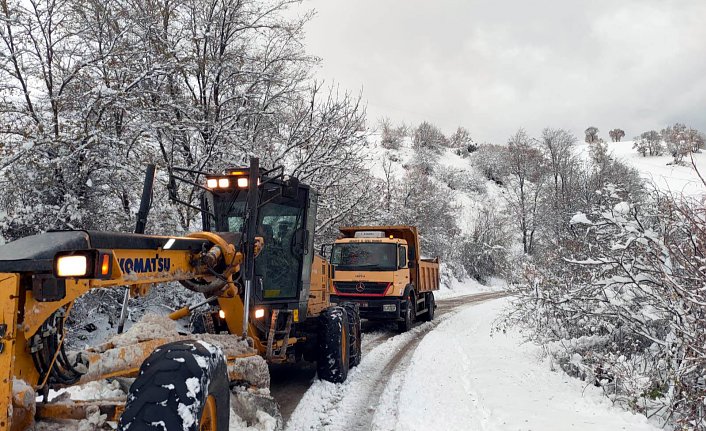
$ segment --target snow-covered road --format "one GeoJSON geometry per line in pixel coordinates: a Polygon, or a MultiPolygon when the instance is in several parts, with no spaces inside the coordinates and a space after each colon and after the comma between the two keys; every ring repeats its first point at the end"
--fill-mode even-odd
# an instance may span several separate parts
{"type": "Polygon", "coordinates": [[[347,381],[341,385],[315,380],[305,393],[287,423],[287,430],[430,430],[622,430],[651,431],[659,429],[644,418],[613,407],[597,388],[551,369],[549,362],[543,358],[539,347],[522,343],[519,335],[513,332],[491,334],[493,322],[506,301],[498,300],[463,305],[464,299],[446,300],[445,311],[436,321],[416,326],[411,332],[386,338],[376,332],[368,334],[368,351],[359,367],[352,370],[347,381]]]}
{"type": "MultiPolygon", "coordinates": [[[[374,326],[374,331],[364,333],[363,342],[364,357],[360,365],[350,371],[346,383],[340,384],[315,380],[304,394],[287,422],[287,430],[335,430],[339,429],[354,430],[370,430],[379,416],[394,416],[396,412],[387,410],[394,402],[397,393],[394,389],[401,381],[406,369],[410,363],[416,347],[423,340],[425,335],[452,316],[459,307],[499,297],[502,293],[493,292],[457,297],[438,301],[437,316],[433,322],[416,325],[411,331],[398,335],[392,326],[374,326]]],[[[272,394],[280,401],[276,392],[272,394]]],[[[283,405],[283,412],[288,409],[283,405]]]]}

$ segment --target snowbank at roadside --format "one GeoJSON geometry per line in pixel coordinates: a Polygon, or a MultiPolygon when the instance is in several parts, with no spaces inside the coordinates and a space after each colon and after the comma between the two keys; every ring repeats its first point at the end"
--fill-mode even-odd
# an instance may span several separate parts
{"type": "MultiPolygon", "coordinates": [[[[486,284],[483,284],[474,279],[470,278],[460,281],[453,277],[449,277],[448,279],[443,280],[439,291],[434,293],[435,299],[443,299],[486,292],[501,291],[506,289],[507,285],[505,281],[501,279],[493,278],[486,284]]],[[[441,271],[445,271],[443,267],[441,271]]]]}
{"type": "Polygon", "coordinates": [[[466,308],[442,323],[425,337],[417,348],[399,390],[397,402],[389,407],[395,411],[394,417],[379,417],[375,429],[391,429],[391,418],[397,430],[427,430],[431,428],[449,430],[614,430],[655,431],[659,429],[644,418],[612,406],[598,388],[568,376],[560,371],[552,371],[548,361],[543,359],[539,346],[524,344],[516,332],[491,334],[492,324],[507,301],[497,300],[466,308]]]}

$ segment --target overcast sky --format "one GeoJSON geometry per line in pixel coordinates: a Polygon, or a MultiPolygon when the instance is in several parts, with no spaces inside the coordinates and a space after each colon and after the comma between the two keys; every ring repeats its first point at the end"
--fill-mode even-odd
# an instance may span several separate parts
{"type": "Polygon", "coordinates": [[[372,126],[380,116],[415,125],[426,119],[450,134],[459,124],[469,129],[476,142],[503,142],[520,126],[535,136],[546,126],[568,128],[581,137],[589,124],[598,127],[606,140],[608,130],[619,127],[625,130],[628,138],[648,129],[659,129],[678,120],[706,132],[706,0],[590,0],[519,0],[497,1],[473,0],[306,0],[302,6],[318,10],[307,28],[308,52],[323,58],[318,76],[354,92],[362,90],[372,126]]]}

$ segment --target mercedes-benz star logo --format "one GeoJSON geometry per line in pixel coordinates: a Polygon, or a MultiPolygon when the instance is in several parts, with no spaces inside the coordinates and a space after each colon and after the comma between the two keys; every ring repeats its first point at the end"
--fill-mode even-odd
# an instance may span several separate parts
{"type": "Polygon", "coordinates": [[[356,288],[355,288],[358,293],[362,293],[365,289],[364,283],[360,282],[356,285],[356,288]]]}

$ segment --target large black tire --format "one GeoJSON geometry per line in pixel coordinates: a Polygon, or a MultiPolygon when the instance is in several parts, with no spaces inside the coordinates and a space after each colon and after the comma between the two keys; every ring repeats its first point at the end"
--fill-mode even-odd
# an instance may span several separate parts
{"type": "Polygon", "coordinates": [[[319,317],[318,355],[317,362],[317,371],[319,378],[335,383],[341,383],[346,380],[349,368],[349,329],[348,314],[344,308],[339,306],[332,306],[323,311],[319,317]]]}
{"type": "Polygon", "coordinates": [[[416,316],[416,302],[412,293],[410,292],[406,299],[402,316],[403,320],[398,322],[398,331],[402,333],[409,331],[412,327],[414,323],[416,316]]]}
{"type": "Polygon", "coordinates": [[[434,320],[435,310],[435,306],[436,308],[433,292],[425,293],[426,297],[425,304],[426,302],[427,311],[421,316],[421,320],[428,322],[434,320]]]}
{"type": "Polygon", "coordinates": [[[348,315],[349,327],[349,364],[350,368],[357,366],[362,361],[362,335],[360,314],[358,305],[354,303],[344,303],[343,306],[345,308],[348,315]]]}
{"type": "Polygon", "coordinates": [[[230,395],[226,364],[222,354],[219,349],[197,341],[183,341],[170,343],[159,347],[143,362],[138,376],[130,388],[125,409],[119,420],[118,429],[132,431],[155,430],[199,430],[202,419],[211,418],[210,429],[216,431],[227,431],[229,427],[230,405],[230,395]]]}

